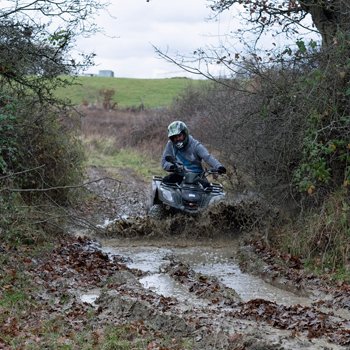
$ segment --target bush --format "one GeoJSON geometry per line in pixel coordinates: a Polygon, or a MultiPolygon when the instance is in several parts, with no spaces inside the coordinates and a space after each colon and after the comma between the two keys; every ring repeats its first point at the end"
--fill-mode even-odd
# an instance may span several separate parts
{"type": "Polygon", "coordinates": [[[274,64],[265,65],[252,61],[246,64],[247,73],[241,78],[222,81],[222,84],[208,85],[207,89],[187,91],[174,105],[174,113],[178,118],[187,120],[192,132],[201,140],[220,152],[221,156],[228,166],[236,166],[240,175],[241,185],[261,194],[278,204],[289,203],[294,206],[303,203],[320,205],[328,194],[342,186],[348,187],[350,182],[350,109],[348,99],[350,92],[349,78],[350,74],[349,46],[346,40],[340,38],[337,45],[329,52],[315,52],[312,46],[312,52],[297,53],[287,59],[281,55],[274,64]]]}
{"type": "Polygon", "coordinates": [[[74,115],[66,115],[62,112],[55,111],[48,105],[37,105],[30,100],[21,101],[13,99],[1,109],[3,136],[1,140],[1,150],[0,157],[1,163],[0,174],[12,187],[22,191],[23,198],[27,199],[28,203],[35,198],[49,197],[56,203],[63,204],[69,202],[69,189],[64,187],[76,185],[81,181],[83,153],[78,141],[70,127],[63,123],[74,115]],[[61,187],[62,188],[51,190],[47,189],[61,187]]]}
{"type": "Polygon", "coordinates": [[[178,117],[190,119],[188,123],[194,135],[210,148],[220,151],[220,158],[229,168],[236,167],[238,172],[240,182],[238,190],[241,191],[246,188],[264,195],[274,202],[280,203],[285,202],[289,194],[292,166],[296,164],[301,150],[300,131],[304,122],[302,118],[294,117],[287,111],[282,110],[290,96],[284,95],[277,96],[276,90],[286,91],[289,83],[294,77],[286,72],[270,71],[265,74],[270,76],[274,75],[274,80],[268,87],[259,82],[259,90],[249,91],[248,86],[252,80],[239,80],[231,82],[232,90],[222,85],[214,85],[202,91],[198,97],[201,101],[200,105],[196,102],[187,104],[199,106],[190,117],[184,115],[178,117]],[[275,94],[274,100],[268,94],[275,94]]]}
{"type": "MultiPolygon", "coordinates": [[[[318,210],[313,209],[307,213],[298,221],[292,225],[286,227],[278,237],[274,239],[276,245],[292,254],[304,257],[305,262],[313,270],[331,271],[333,272],[348,269],[350,261],[349,259],[350,247],[350,208],[347,191],[341,190],[335,192],[328,196],[326,200],[318,210]]],[[[350,275],[350,269],[346,272],[350,275]]]]}
{"type": "Polygon", "coordinates": [[[17,98],[5,99],[6,94],[1,94],[0,99],[2,103],[0,109],[0,128],[2,132],[0,143],[0,210],[2,214],[0,220],[0,230],[3,236],[19,241],[32,242],[43,234],[43,227],[48,230],[47,225],[51,220],[51,224],[57,225],[54,219],[50,220],[50,216],[55,217],[57,213],[50,215],[61,205],[66,205],[77,198],[74,186],[81,184],[83,170],[82,166],[83,152],[77,137],[74,133],[71,122],[67,125],[67,121],[73,121],[75,117],[62,111],[56,111],[49,105],[36,103],[33,98],[17,98]]]}
{"type": "Polygon", "coordinates": [[[306,191],[310,194],[317,194],[328,193],[342,186],[348,187],[350,183],[350,106],[348,101],[350,93],[349,79],[350,75],[350,48],[348,39],[339,36],[338,44],[330,51],[317,55],[318,68],[314,69],[307,75],[299,79],[298,85],[304,93],[302,101],[305,107],[303,109],[305,118],[307,122],[302,142],[303,150],[300,163],[294,174],[294,182],[301,191],[306,191]]]}

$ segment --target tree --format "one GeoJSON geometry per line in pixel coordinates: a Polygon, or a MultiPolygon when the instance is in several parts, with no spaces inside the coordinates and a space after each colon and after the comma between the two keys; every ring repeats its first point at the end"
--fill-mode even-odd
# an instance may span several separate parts
{"type": "MultiPolygon", "coordinates": [[[[334,43],[337,33],[343,33],[350,34],[350,4],[348,0],[211,0],[211,9],[218,13],[229,9],[236,6],[244,9],[242,17],[255,26],[253,28],[256,32],[261,33],[270,28],[276,28],[277,24],[279,30],[285,33],[297,32],[299,27],[305,27],[304,19],[310,14],[314,26],[322,37],[322,42],[325,49],[334,43]]],[[[314,30],[308,27],[309,30],[314,30]]]]}
{"type": "Polygon", "coordinates": [[[67,1],[53,0],[35,0],[30,2],[24,1],[8,1],[0,10],[0,81],[2,85],[6,84],[7,88],[28,93],[33,92],[40,95],[40,99],[47,98],[52,98],[51,91],[59,85],[68,84],[67,80],[61,79],[60,75],[77,72],[92,63],[93,54],[82,55],[78,61],[70,56],[70,51],[74,44],[75,38],[79,35],[89,35],[97,30],[93,21],[94,15],[107,4],[93,0],[71,0],[67,1]]]}
{"type": "MultiPolygon", "coordinates": [[[[213,12],[213,19],[223,12],[231,11],[236,20],[240,20],[241,26],[239,30],[224,34],[228,39],[225,44],[220,43],[218,47],[204,47],[196,49],[191,56],[186,56],[182,54],[170,55],[159,48],[155,48],[158,55],[168,61],[193,74],[202,75],[209,79],[217,81],[217,75],[212,67],[218,66],[223,67],[226,75],[239,76],[242,71],[247,71],[247,61],[254,62],[254,66],[280,62],[296,56],[306,56],[308,48],[304,36],[307,32],[319,35],[322,40],[322,47],[324,51],[332,50],[342,38],[350,37],[350,2],[346,0],[207,0],[213,12]],[[290,39],[294,39],[295,48],[291,49],[291,41],[281,48],[277,46],[275,53],[270,49],[266,50],[263,44],[259,46],[264,33],[270,32],[274,36],[281,34],[290,39]],[[229,43],[233,37],[240,40],[244,44],[244,49],[236,49],[236,45],[229,43]]],[[[318,45],[315,40],[310,39],[310,48],[314,51],[318,45]]],[[[221,81],[219,83],[229,85],[230,81],[221,81]]],[[[254,69],[249,73],[256,73],[254,69]]]]}
{"type": "Polygon", "coordinates": [[[11,19],[15,22],[22,23],[27,23],[36,26],[40,23],[53,24],[54,20],[57,26],[55,27],[64,25],[69,32],[74,28],[76,34],[91,32],[92,28],[96,27],[94,23],[94,15],[100,10],[106,7],[108,3],[94,0],[68,0],[64,1],[60,0],[33,0],[29,2],[22,0],[12,1],[6,1],[0,10],[0,19],[11,19]]]}
{"type": "MultiPolygon", "coordinates": [[[[0,134],[0,195],[10,192],[7,188],[27,189],[46,188],[57,186],[63,187],[79,180],[81,154],[75,138],[71,135],[71,123],[74,113],[69,101],[58,99],[54,93],[57,87],[73,83],[73,78],[80,70],[92,64],[93,54],[83,55],[77,59],[72,57],[71,50],[78,35],[89,35],[98,30],[94,23],[94,15],[108,4],[95,0],[16,0],[8,0],[0,7],[0,134]]],[[[55,196],[55,202],[64,202],[67,198],[63,190],[55,194],[52,190],[49,194],[55,196]]]]}
{"type": "Polygon", "coordinates": [[[205,130],[215,130],[214,135],[222,135],[218,143],[213,143],[233,164],[249,178],[249,183],[268,194],[277,193],[281,199],[281,190],[286,191],[283,200],[289,196],[303,200],[302,192],[312,196],[313,200],[319,203],[334,189],[348,187],[350,183],[350,169],[349,136],[350,124],[348,99],[350,94],[349,78],[350,24],[350,2],[342,0],[209,0],[216,15],[223,11],[238,11],[239,17],[245,19],[247,26],[242,25],[238,33],[228,33],[229,38],[236,34],[241,38],[247,32],[248,52],[242,54],[227,40],[225,44],[215,48],[196,49],[190,57],[181,56],[173,57],[156,48],[160,56],[189,72],[201,75],[220,84],[221,88],[213,89],[204,101],[212,99],[211,104],[203,105],[201,125],[209,125],[205,130]],[[273,50],[260,51],[257,43],[265,31],[272,31],[273,35],[283,34],[290,37],[294,35],[296,45],[286,44],[273,50]],[[322,36],[322,49],[313,41],[308,45],[299,28],[316,31],[322,36]],[[214,64],[225,68],[225,77],[215,75],[214,64]]]}

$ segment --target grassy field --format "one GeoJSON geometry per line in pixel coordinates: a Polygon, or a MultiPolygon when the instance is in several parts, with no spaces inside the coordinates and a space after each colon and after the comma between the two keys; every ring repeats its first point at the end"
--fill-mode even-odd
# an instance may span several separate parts
{"type": "Polygon", "coordinates": [[[102,139],[87,138],[83,139],[83,143],[88,155],[86,165],[91,166],[96,166],[104,168],[130,168],[142,178],[146,181],[151,181],[153,174],[162,174],[163,171],[160,166],[160,160],[155,160],[145,154],[142,154],[135,149],[129,148],[131,147],[117,149],[114,144],[114,139],[106,137],[102,139]]]}
{"type": "Polygon", "coordinates": [[[91,104],[96,104],[101,103],[102,99],[100,91],[104,89],[114,90],[114,94],[112,100],[117,103],[118,107],[124,108],[127,107],[137,107],[142,105],[146,108],[151,108],[169,106],[175,97],[187,87],[192,86],[204,85],[208,82],[204,80],[195,80],[184,78],[152,79],[113,78],[101,77],[77,77],[77,85],[57,90],[57,96],[64,98],[69,98],[74,104],[79,105],[84,101],[91,104]]]}

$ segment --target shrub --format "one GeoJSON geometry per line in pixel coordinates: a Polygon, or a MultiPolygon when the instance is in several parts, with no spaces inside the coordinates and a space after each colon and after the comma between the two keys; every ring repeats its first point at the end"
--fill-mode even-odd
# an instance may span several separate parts
{"type": "Polygon", "coordinates": [[[327,193],[342,186],[348,187],[350,182],[350,106],[348,101],[350,93],[349,79],[350,75],[350,49],[348,41],[345,37],[340,37],[337,44],[331,51],[320,54],[317,58],[319,68],[314,69],[307,75],[300,78],[299,85],[305,95],[302,101],[305,106],[303,110],[307,122],[302,142],[303,148],[302,157],[294,176],[294,182],[301,191],[306,191],[310,194],[318,194],[327,193]]]}
{"type": "Polygon", "coordinates": [[[192,132],[200,139],[219,151],[227,165],[237,166],[242,187],[248,187],[257,192],[261,193],[271,201],[280,204],[288,203],[299,206],[301,202],[311,204],[320,204],[327,195],[341,186],[349,187],[350,179],[350,113],[348,99],[350,93],[349,80],[350,73],[349,46],[345,38],[340,38],[337,45],[329,52],[315,52],[313,45],[308,53],[306,49],[302,54],[298,51],[287,59],[282,55],[278,56],[274,64],[263,64],[253,61],[247,62],[247,73],[242,77],[222,81],[223,84],[208,85],[206,89],[191,91],[179,98],[174,106],[174,113],[178,118],[187,120],[192,132]]]}
{"type": "Polygon", "coordinates": [[[277,95],[277,91],[286,91],[290,82],[294,77],[292,73],[272,71],[266,73],[274,80],[265,83],[259,82],[259,91],[248,91],[247,86],[251,82],[246,80],[231,81],[232,90],[222,85],[214,85],[200,92],[199,97],[201,103],[190,103],[199,106],[191,116],[179,116],[179,118],[188,118],[192,133],[209,147],[220,152],[220,158],[229,168],[237,167],[240,182],[238,190],[241,191],[245,188],[264,194],[272,201],[280,203],[285,201],[289,194],[292,166],[296,164],[301,148],[301,144],[298,140],[303,123],[303,117],[293,117],[288,110],[282,111],[291,95],[277,95]],[[270,95],[275,95],[273,100],[270,95]]]}
{"type": "Polygon", "coordinates": [[[66,187],[77,184],[81,180],[83,152],[76,137],[68,126],[63,123],[74,115],[66,115],[62,112],[56,111],[47,105],[36,105],[30,100],[13,100],[1,109],[4,123],[3,127],[5,131],[1,143],[1,157],[2,161],[1,174],[11,181],[13,186],[20,190],[33,189],[26,198],[42,197],[41,191],[51,188],[61,187],[63,188],[45,192],[45,196],[50,196],[53,201],[63,204],[69,201],[69,191],[66,187]]]}
{"type": "Polygon", "coordinates": [[[74,187],[82,182],[82,168],[83,152],[77,137],[72,130],[72,121],[77,117],[67,112],[59,111],[46,104],[37,103],[33,98],[18,98],[14,97],[5,100],[3,92],[0,110],[0,127],[2,134],[0,145],[0,209],[2,213],[0,220],[0,229],[6,235],[22,241],[33,241],[35,236],[39,237],[42,227],[50,221],[50,211],[57,210],[58,206],[67,204],[77,198],[74,187]]]}
{"type": "MultiPolygon", "coordinates": [[[[313,270],[326,270],[334,272],[339,271],[349,266],[350,240],[350,207],[348,199],[348,195],[345,190],[340,190],[329,195],[320,208],[311,210],[298,221],[292,225],[286,227],[277,239],[275,237],[275,244],[284,250],[288,251],[292,254],[304,257],[305,262],[313,270]]],[[[350,271],[346,271],[349,275],[350,271]]]]}

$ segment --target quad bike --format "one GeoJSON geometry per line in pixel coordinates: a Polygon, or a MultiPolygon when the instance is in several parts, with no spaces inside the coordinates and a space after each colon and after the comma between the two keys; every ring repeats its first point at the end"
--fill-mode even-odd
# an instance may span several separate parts
{"type": "Polygon", "coordinates": [[[225,195],[222,184],[216,183],[211,183],[207,180],[207,176],[211,174],[216,178],[219,172],[212,170],[208,170],[201,174],[186,171],[182,164],[170,156],[166,156],[166,160],[174,165],[175,169],[175,173],[180,174],[183,178],[181,183],[164,183],[162,176],[153,176],[152,182],[151,199],[148,212],[151,217],[159,219],[163,218],[166,214],[179,212],[191,214],[196,214],[213,204],[223,199],[225,195]]]}

